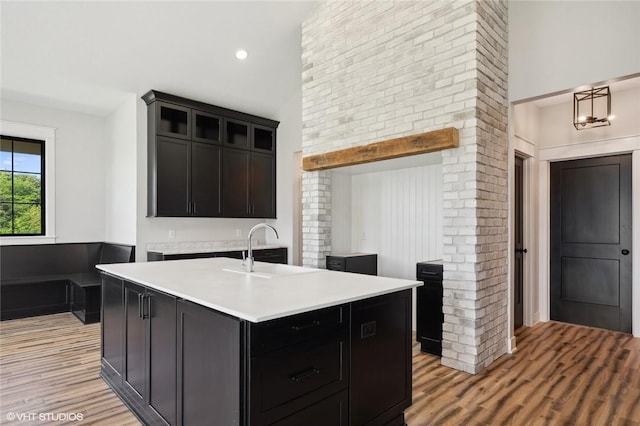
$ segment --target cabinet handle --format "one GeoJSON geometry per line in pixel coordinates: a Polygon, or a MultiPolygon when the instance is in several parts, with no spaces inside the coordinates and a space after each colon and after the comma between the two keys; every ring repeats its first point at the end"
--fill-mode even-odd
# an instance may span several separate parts
{"type": "Polygon", "coordinates": [[[311,368],[311,369],[305,371],[292,376],[291,375],[291,380],[297,383],[298,383],[308,378],[318,374],[320,373],[320,370],[315,368],[311,368]]]}
{"type": "Polygon", "coordinates": [[[291,329],[297,332],[298,332],[312,328],[316,327],[320,325],[320,321],[316,320],[314,321],[306,324],[298,325],[293,325],[292,324],[291,329]]]}
{"type": "Polygon", "coordinates": [[[422,274],[424,275],[435,276],[439,274],[437,272],[433,272],[423,271],[422,274]]]}
{"type": "Polygon", "coordinates": [[[151,309],[151,305],[150,300],[151,296],[147,294],[148,295],[142,295],[142,319],[146,319],[150,318],[151,309]],[[146,310],[145,307],[145,299],[146,301],[146,310]]]}
{"type": "Polygon", "coordinates": [[[191,204],[188,200],[186,206],[187,214],[191,214],[191,204]]]}
{"type": "Polygon", "coordinates": [[[142,306],[142,294],[140,293],[138,293],[138,314],[139,318],[143,319],[142,306]]]}
{"type": "Polygon", "coordinates": [[[197,206],[196,202],[193,202],[193,214],[197,214],[197,206]]]}

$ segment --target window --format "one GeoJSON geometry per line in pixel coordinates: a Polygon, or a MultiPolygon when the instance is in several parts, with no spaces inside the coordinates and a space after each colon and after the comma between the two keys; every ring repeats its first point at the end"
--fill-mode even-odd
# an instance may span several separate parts
{"type": "Polygon", "coordinates": [[[0,236],[22,236],[45,235],[45,141],[6,136],[2,136],[0,142],[0,236]]]}

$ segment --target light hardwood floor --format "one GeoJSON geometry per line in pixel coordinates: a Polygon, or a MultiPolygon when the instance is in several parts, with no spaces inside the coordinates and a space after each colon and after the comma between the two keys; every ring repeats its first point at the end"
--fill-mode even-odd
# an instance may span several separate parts
{"type": "MultiPolygon", "coordinates": [[[[640,426],[640,340],[625,334],[552,322],[521,330],[518,334],[518,352],[514,355],[505,355],[480,374],[471,375],[441,366],[437,357],[421,353],[414,343],[413,374],[413,405],[407,410],[406,419],[409,426],[438,425],[619,425],[640,426]]],[[[98,376],[99,368],[100,326],[96,324],[84,326],[69,313],[0,322],[0,424],[62,424],[58,422],[8,422],[9,413],[81,413],[84,421],[67,424],[139,425],[135,418],[98,376]]]]}

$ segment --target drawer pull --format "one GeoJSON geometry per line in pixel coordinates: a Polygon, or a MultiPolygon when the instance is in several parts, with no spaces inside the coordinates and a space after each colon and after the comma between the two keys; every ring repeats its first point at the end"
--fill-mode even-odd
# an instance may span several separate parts
{"type": "Polygon", "coordinates": [[[423,275],[434,276],[439,275],[439,273],[435,272],[423,271],[422,273],[423,275]]]}
{"type": "Polygon", "coordinates": [[[318,374],[320,373],[320,369],[312,368],[310,369],[295,375],[291,376],[291,380],[297,383],[298,383],[308,378],[318,374]]]}
{"type": "Polygon", "coordinates": [[[298,325],[294,325],[290,327],[295,331],[298,332],[312,328],[316,327],[320,325],[320,321],[316,320],[314,321],[306,324],[298,325]]]}

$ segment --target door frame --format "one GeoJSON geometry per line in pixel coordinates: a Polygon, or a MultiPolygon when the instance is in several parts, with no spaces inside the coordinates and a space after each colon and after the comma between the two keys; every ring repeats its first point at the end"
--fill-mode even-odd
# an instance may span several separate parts
{"type": "Polygon", "coordinates": [[[509,286],[508,290],[507,323],[507,351],[514,354],[517,350],[516,338],[514,330],[515,266],[513,252],[515,224],[515,213],[513,208],[515,196],[515,156],[523,158],[523,244],[529,248],[523,262],[523,326],[530,326],[537,322],[533,307],[533,302],[535,298],[534,289],[536,253],[532,250],[535,245],[535,224],[536,186],[535,173],[537,169],[536,146],[532,143],[521,137],[514,135],[511,139],[508,155],[508,201],[509,205],[508,248],[507,252],[508,266],[508,280],[509,286]]]}
{"type": "MultiPolygon", "coordinates": [[[[539,232],[538,236],[539,244],[538,249],[540,289],[539,295],[540,311],[540,320],[546,322],[550,320],[550,163],[553,162],[632,153],[632,211],[636,213],[632,217],[632,307],[640,307],[640,256],[634,254],[634,250],[640,250],[640,199],[640,135],[630,137],[618,138],[588,142],[576,145],[566,145],[539,149],[539,232]]],[[[640,316],[638,309],[632,309],[632,334],[636,337],[640,337],[640,316]]]]}

